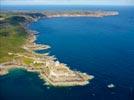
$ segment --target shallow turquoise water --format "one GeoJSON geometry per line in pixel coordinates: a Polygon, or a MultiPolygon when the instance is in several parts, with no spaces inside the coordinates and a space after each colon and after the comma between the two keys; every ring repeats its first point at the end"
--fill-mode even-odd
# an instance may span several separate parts
{"type": "MultiPolygon", "coordinates": [[[[58,88],[43,86],[43,82],[38,79],[38,75],[33,73],[29,73],[23,70],[14,70],[9,74],[0,78],[0,97],[3,100],[18,100],[79,100],[134,100],[134,14],[131,12],[134,12],[134,7],[99,7],[101,8],[93,7],[71,7],[73,8],[68,7],[67,9],[101,9],[110,10],[110,9],[119,11],[120,15],[118,16],[113,16],[101,18],[87,18],[83,17],[79,18],[62,18],[42,19],[37,22],[30,24],[28,27],[39,32],[38,36],[36,43],[49,44],[52,48],[46,51],[37,51],[41,53],[46,52],[50,52],[50,55],[55,55],[59,61],[63,62],[69,65],[72,69],[77,70],[91,74],[95,76],[95,79],[88,85],[81,87],[58,88]],[[116,87],[112,89],[108,89],[106,85],[113,83],[116,87]]],[[[54,10],[50,7],[49,9],[54,10]]]]}

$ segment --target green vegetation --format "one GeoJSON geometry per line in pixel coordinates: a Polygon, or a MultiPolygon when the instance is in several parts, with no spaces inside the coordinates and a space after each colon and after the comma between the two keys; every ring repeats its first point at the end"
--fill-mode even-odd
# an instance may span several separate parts
{"type": "Polygon", "coordinates": [[[0,17],[0,63],[13,60],[13,57],[15,57],[8,54],[8,53],[12,52],[13,53],[23,52],[24,51],[21,47],[25,42],[27,35],[27,33],[24,28],[20,23],[24,20],[24,18],[20,17],[17,18],[17,16],[14,17],[14,15],[6,14],[1,14],[0,17]],[[14,21],[16,20],[14,19],[19,19],[19,20],[14,21]],[[22,18],[22,21],[21,19],[22,18]]]}
{"type": "Polygon", "coordinates": [[[35,63],[33,64],[35,67],[39,67],[43,65],[43,63],[35,63]]]}
{"type": "Polygon", "coordinates": [[[33,63],[35,61],[33,59],[27,58],[23,58],[23,60],[24,64],[29,65],[33,63]]]}

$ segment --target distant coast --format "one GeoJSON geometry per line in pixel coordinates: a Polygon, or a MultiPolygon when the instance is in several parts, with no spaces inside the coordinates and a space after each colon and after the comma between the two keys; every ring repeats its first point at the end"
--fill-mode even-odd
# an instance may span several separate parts
{"type": "Polygon", "coordinates": [[[83,11],[76,11],[68,12],[64,11],[66,12],[62,11],[64,12],[45,12],[45,13],[48,18],[59,17],[100,17],[111,16],[115,16],[119,14],[117,11],[87,11],[81,12],[83,11]]]}
{"type": "Polygon", "coordinates": [[[33,19],[34,21],[38,21],[37,20],[44,17],[45,18],[61,17],[102,17],[111,16],[115,16],[119,15],[119,12],[117,11],[100,11],[102,10],[92,11],[93,10],[89,11],[91,10],[87,11],[78,11],[80,10],[76,11],[78,10],[74,11],[30,11],[22,10],[24,11],[13,10],[15,11],[10,12],[12,11],[2,11],[5,13],[11,13],[9,12],[16,14],[22,15],[26,16],[24,15],[28,15],[34,18],[33,19]]]}

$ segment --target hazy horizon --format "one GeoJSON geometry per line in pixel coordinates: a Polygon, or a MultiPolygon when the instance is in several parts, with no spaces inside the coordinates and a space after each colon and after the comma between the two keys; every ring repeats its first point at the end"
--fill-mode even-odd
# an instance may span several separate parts
{"type": "Polygon", "coordinates": [[[0,0],[2,6],[3,5],[111,5],[126,6],[134,6],[134,0],[0,0]]]}

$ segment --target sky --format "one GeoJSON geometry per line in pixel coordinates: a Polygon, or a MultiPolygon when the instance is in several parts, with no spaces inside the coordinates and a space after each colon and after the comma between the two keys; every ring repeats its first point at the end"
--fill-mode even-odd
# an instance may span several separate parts
{"type": "Polygon", "coordinates": [[[134,0],[0,0],[0,4],[3,5],[134,5],[134,0]]]}

